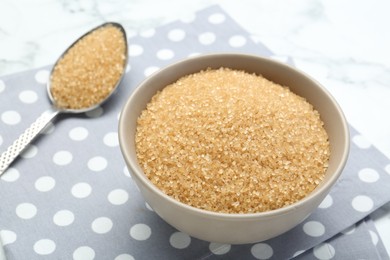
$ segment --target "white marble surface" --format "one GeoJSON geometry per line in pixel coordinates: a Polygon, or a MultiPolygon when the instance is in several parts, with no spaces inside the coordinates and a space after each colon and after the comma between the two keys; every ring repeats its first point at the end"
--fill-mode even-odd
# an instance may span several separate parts
{"type": "MultiPolygon", "coordinates": [[[[109,1],[87,0],[35,0],[0,0],[0,76],[52,64],[67,46],[83,33],[92,27],[106,21],[116,21],[122,23],[132,33],[155,27],[174,20],[189,18],[198,10],[217,3],[257,40],[261,41],[280,57],[291,56],[296,63],[297,67],[311,75],[326,86],[339,102],[345,113],[348,121],[374,145],[390,158],[390,51],[390,35],[388,31],[390,23],[390,0],[298,0],[290,1],[276,0],[272,1],[260,0],[209,0],[191,1],[169,0],[164,1],[150,0],[121,0],[109,1]]],[[[380,234],[390,254],[390,204],[380,209],[375,216],[380,234]]]]}

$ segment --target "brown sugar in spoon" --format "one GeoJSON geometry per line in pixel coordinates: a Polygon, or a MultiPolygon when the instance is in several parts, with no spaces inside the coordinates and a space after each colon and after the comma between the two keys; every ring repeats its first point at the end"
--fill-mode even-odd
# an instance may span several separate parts
{"type": "Polygon", "coordinates": [[[98,107],[108,100],[117,88],[123,77],[127,63],[128,52],[126,32],[119,23],[107,22],[91,30],[82,36],[69,47],[60,57],[54,65],[51,71],[47,86],[47,90],[48,96],[52,104],[52,108],[44,113],[28,128],[0,156],[0,176],[4,173],[9,166],[18,156],[38,135],[45,127],[50,122],[60,113],[70,113],[74,114],[88,112],[98,107]]]}

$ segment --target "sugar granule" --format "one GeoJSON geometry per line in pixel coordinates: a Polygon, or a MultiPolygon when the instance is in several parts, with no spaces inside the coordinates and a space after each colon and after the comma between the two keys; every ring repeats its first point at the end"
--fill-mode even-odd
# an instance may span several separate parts
{"type": "Polygon", "coordinates": [[[318,112],[303,98],[291,92],[288,88],[274,83],[260,76],[226,68],[210,69],[186,76],[166,87],[155,95],[138,118],[135,140],[138,161],[146,176],[162,191],[175,199],[191,206],[210,211],[229,213],[251,213],[262,212],[280,208],[301,200],[316,188],[323,178],[327,168],[330,152],[328,137],[318,112]]]}

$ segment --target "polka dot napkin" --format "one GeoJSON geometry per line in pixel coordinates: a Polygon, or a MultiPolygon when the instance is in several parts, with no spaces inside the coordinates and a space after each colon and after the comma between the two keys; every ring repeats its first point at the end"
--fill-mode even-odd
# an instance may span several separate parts
{"type": "MultiPolygon", "coordinates": [[[[115,260],[152,259],[285,259],[294,257],[298,259],[386,259],[387,255],[368,214],[390,200],[390,195],[386,187],[390,181],[390,162],[353,129],[351,129],[352,143],[349,161],[340,180],[314,213],[301,224],[290,231],[276,238],[258,243],[239,246],[206,242],[191,237],[173,228],[160,219],[144,201],[126,169],[118,144],[117,129],[119,112],[128,96],[144,78],[160,68],[182,58],[201,53],[229,51],[249,53],[277,58],[261,43],[252,41],[251,37],[216,5],[195,14],[191,20],[173,22],[162,27],[141,32],[129,38],[129,63],[124,80],[119,90],[108,103],[92,112],[75,116],[63,115],[50,125],[45,130],[0,179],[0,236],[7,259],[111,259],[115,260]]],[[[40,114],[49,108],[45,86],[50,66],[0,78],[0,151],[4,151],[40,114]]]]}

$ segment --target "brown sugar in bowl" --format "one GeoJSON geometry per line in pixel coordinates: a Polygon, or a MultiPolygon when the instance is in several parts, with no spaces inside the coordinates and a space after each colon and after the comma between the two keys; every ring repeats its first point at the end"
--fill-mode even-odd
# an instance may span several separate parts
{"type": "Polygon", "coordinates": [[[318,112],[303,98],[294,93],[288,88],[272,82],[259,75],[222,67],[218,69],[209,69],[185,76],[156,93],[138,119],[135,141],[138,162],[148,179],[166,194],[185,204],[206,210],[225,213],[254,213],[272,210],[286,206],[298,201],[314,190],[324,176],[330,155],[328,137],[318,112]]]}
{"type": "MultiPolygon", "coordinates": [[[[347,124],[341,110],[331,95],[319,84],[301,72],[287,65],[268,59],[252,55],[236,54],[210,54],[183,60],[163,69],[146,79],[132,94],[122,110],[119,125],[119,140],[123,156],[133,178],[147,202],[161,218],[179,230],[197,238],[214,242],[236,244],[251,243],[269,239],[287,231],[301,222],[320,204],[340,175],[347,159],[349,148],[349,137],[347,124]],[[142,114],[153,99],[157,98],[162,90],[179,79],[203,71],[221,71],[221,68],[245,73],[249,75],[262,75],[265,79],[288,88],[311,107],[318,112],[326,132],[322,139],[329,139],[330,151],[329,161],[325,158],[321,167],[324,171],[320,179],[311,181],[315,182],[315,186],[311,185],[311,189],[296,199],[287,203],[282,195],[277,193],[271,201],[282,201],[282,203],[261,208],[253,211],[244,207],[256,207],[256,200],[247,196],[247,204],[234,197],[244,195],[236,191],[225,199],[227,193],[215,200],[211,207],[205,205],[216,196],[214,191],[233,184],[242,185],[245,176],[238,174],[227,184],[213,184],[209,186],[204,184],[213,182],[212,174],[202,183],[206,186],[196,189],[182,189],[182,186],[194,185],[194,183],[181,184],[180,180],[174,186],[179,192],[169,193],[162,183],[174,183],[176,177],[169,173],[169,165],[179,164],[183,169],[183,176],[195,176],[195,179],[204,178],[208,175],[196,176],[196,171],[190,167],[187,160],[184,168],[179,157],[172,160],[166,165],[161,164],[172,179],[164,175],[164,169],[158,175],[153,175],[157,168],[148,168],[140,157],[149,155],[158,162],[163,162],[158,157],[160,153],[153,154],[147,149],[141,153],[136,135],[142,114]],[[203,191],[211,192],[202,197],[196,196],[203,191]],[[222,207],[226,203],[233,206],[222,207]]],[[[266,188],[268,183],[266,178],[251,184],[250,192],[259,193],[266,188]]],[[[165,133],[164,129],[168,126],[158,125],[157,138],[164,139],[165,135],[174,135],[176,141],[183,133],[165,133]]],[[[236,165],[244,160],[238,156],[239,162],[223,165],[227,171],[237,172],[236,165]]],[[[153,144],[153,139],[146,136],[154,132],[144,131],[143,145],[153,144]]],[[[211,107],[213,121],[218,122],[218,107],[211,107]]],[[[218,157],[218,148],[202,157],[206,161],[211,159],[206,156],[218,157]]],[[[298,186],[290,189],[302,191],[305,183],[294,182],[298,186]]],[[[259,157],[255,149],[248,149],[253,158],[259,157]]],[[[184,100],[186,95],[191,96],[190,89],[182,92],[184,100]]],[[[228,100],[235,100],[230,97],[222,101],[224,109],[228,100]]],[[[176,116],[186,116],[179,113],[166,121],[174,121],[176,116]]],[[[234,124],[228,124],[227,130],[234,128],[234,124]]],[[[313,156],[314,152],[307,148],[306,152],[313,156]]],[[[259,125],[261,122],[254,120],[253,125],[259,125]]],[[[197,118],[193,114],[186,118],[197,118]]],[[[242,110],[240,116],[247,116],[242,110]]],[[[287,182],[285,188],[293,185],[287,182]]],[[[243,100],[250,105],[250,100],[243,100]]],[[[222,92],[221,96],[230,94],[222,92]]],[[[329,154],[324,146],[325,154],[329,154]]],[[[275,104],[281,109],[281,104],[275,104]]],[[[237,122],[239,117],[233,118],[237,122]]],[[[218,172],[222,168],[215,168],[218,172]]],[[[244,95],[243,98],[252,98],[244,95]]],[[[226,114],[221,113],[225,119],[226,114]]],[[[150,125],[144,129],[152,128],[150,125]]],[[[276,162],[281,160],[276,157],[276,162]]],[[[223,77],[223,73],[217,77],[223,77]]],[[[253,99],[255,103],[260,101],[253,99]]],[[[292,147],[300,145],[297,143],[292,147]]],[[[182,103],[188,105],[192,103],[182,103]]]]}

